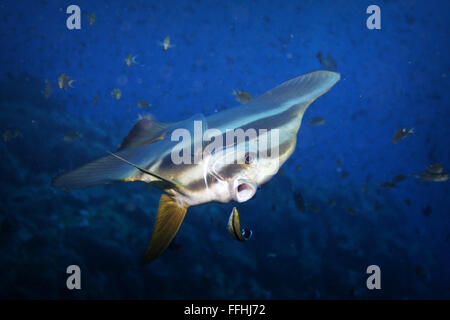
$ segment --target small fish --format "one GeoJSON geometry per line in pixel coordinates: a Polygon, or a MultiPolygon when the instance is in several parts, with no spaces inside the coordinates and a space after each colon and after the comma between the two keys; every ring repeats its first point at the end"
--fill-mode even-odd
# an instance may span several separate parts
{"type": "Polygon", "coordinates": [[[140,100],[137,102],[137,106],[140,108],[147,108],[151,107],[151,105],[148,101],[144,100],[140,100]]]}
{"type": "Polygon", "coordinates": [[[300,164],[298,165],[297,165],[295,169],[297,172],[301,170],[302,169],[302,165],[300,164]]]}
{"type": "Polygon", "coordinates": [[[114,99],[119,100],[121,99],[122,95],[122,93],[120,89],[118,88],[113,88],[115,89],[111,90],[110,94],[114,99]]]}
{"type": "Polygon", "coordinates": [[[433,174],[439,174],[443,172],[443,167],[442,165],[438,163],[435,163],[428,166],[427,171],[433,174]]]}
{"type": "Polygon", "coordinates": [[[17,129],[13,132],[10,130],[6,130],[3,134],[3,140],[4,142],[8,142],[12,140],[12,139],[19,138],[17,137],[21,136],[21,132],[17,129]]]}
{"type": "Polygon", "coordinates": [[[252,230],[245,228],[241,229],[240,224],[239,214],[236,208],[237,207],[233,207],[232,211],[229,217],[227,228],[229,232],[234,239],[238,241],[246,241],[250,239],[252,235],[252,230]]]}
{"type": "Polygon", "coordinates": [[[73,130],[68,132],[64,135],[64,141],[69,142],[70,142],[79,138],[81,138],[81,134],[78,132],[73,130]]]}
{"type": "Polygon", "coordinates": [[[436,182],[444,182],[448,180],[449,176],[448,174],[443,172],[436,174],[430,173],[432,172],[425,171],[425,172],[419,175],[415,175],[416,179],[421,179],[425,181],[436,182]]]}
{"type": "Polygon", "coordinates": [[[252,100],[253,98],[251,94],[245,91],[241,90],[233,90],[232,95],[234,95],[236,98],[236,100],[244,104],[252,100]]]}
{"type": "Polygon", "coordinates": [[[316,56],[322,66],[327,70],[332,71],[336,71],[337,69],[337,64],[334,58],[329,55],[326,56],[326,57],[322,55],[323,54],[319,52],[316,56]]]}
{"type": "Polygon", "coordinates": [[[328,206],[331,208],[335,206],[336,204],[335,200],[331,199],[328,201],[328,206]]]}
{"type": "Polygon", "coordinates": [[[415,133],[414,128],[409,129],[405,128],[402,128],[395,132],[395,133],[392,139],[392,143],[395,144],[404,139],[410,134],[414,134],[415,133]]]}
{"type": "Polygon", "coordinates": [[[422,211],[425,216],[430,216],[432,212],[432,210],[431,206],[427,205],[422,211]]]}
{"type": "Polygon", "coordinates": [[[324,124],[325,122],[325,118],[321,117],[313,117],[308,124],[311,126],[320,126],[324,124]]]}
{"type": "Polygon", "coordinates": [[[364,195],[367,191],[367,186],[365,183],[362,187],[361,191],[364,195]]]}
{"type": "Polygon", "coordinates": [[[70,78],[67,74],[63,73],[58,77],[58,85],[60,89],[66,90],[69,88],[73,88],[73,84],[75,80],[71,79],[70,78]]]}
{"type": "Polygon", "coordinates": [[[48,79],[46,79],[45,82],[45,86],[44,91],[43,93],[45,98],[48,99],[50,97],[51,93],[51,89],[50,84],[48,79]]]}
{"type": "Polygon", "coordinates": [[[400,175],[396,175],[391,181],[393,184],[398,183],[404,181],[407,177],[407,175],[399,174],[400,175]]]}
{"type": "Polygon", "coordinates": [[[408,198],[406,198],[404,199],[407,206],[411,206],[411,200],[408,198]]]}
{"type": "Polygon", "coordinates": [[[311,211],[315,212],[319,212],[320,210],[320,208],[314,204],[310,204],[308,207],[311,211]]]}
{"type": "Polygon", "coordinates": [[[341,176],[341,178],[347,178],[349,176],[349,172],[345,171],[342,171],[341,176]]]}
{"type": "Polygon", "coordinates": [[[382,182],[380,185],[381,187],[389,189],[393,189],[397,187],[396,186],[394,183],[390,182],[382,182]]]}
{"type": "Polygon", "coordinates": [[[300,192],[294,192],[294,195],[293,193],[295,203],[298,210],[303,213],[306,211],[306,207],[303,196],[302,195],[300,192]]]}
{"type": "Polygon", "coordinates": [[[337,158],[336,163],[339,168],[342,164],[341,160],[339,159],[338,160],[337,158]]]}
{"type": "Polygon", "coordinates": [[[93,99],[93,105],[96,106],[98,102],[98,96],[95,96],[93,99]]]}
{"type": "Polygon", "coordinates": [[[354,216],[356,215],[356,211],[351,207],[346,207],[345,209],[350,215],[354,216]]]}
{"type": "Polygon", "coordinates": [[[94,24],[96,20],[96,18],[95,13],[90,13],[92,14],[88,14],[89,24],[90,26],[94,25],[94,24]]]}
{"type": "Polygon", "coordinates": [[[137,55],[133,56],[130,54],[129,53],[125,59],[125,62],[128,67],[129,67],[135,64],[138,64],[137,60],[136,62],[137,55]]]}
{"type": "Polygon", "coordinates": [[[160,44],[166,52],[169,48],[173,48],[176,46],[172,44],[171,45],[171,40],[170,36],[166,36],[163,42],[163,43],[160,44]]]}
{"type": "Polygon", "coordinates": [[[445,240],[447,243],[450,239],[450,233],[448,233],[445,239],[445,240]]]}
{"type": "Polygon", "coordinates": [[[275,253],[267,253],[266,257],[269,258],[276,258],[277,256],[277,254],[275,253]]]}
{"type": "Polygon", "coordinates": [[[3,137],[3,141],[5,142],[9,142],[11,140],[11,136],[12,134],[10,130],[8,130],[4,132],[2,136],[3,137]]]}

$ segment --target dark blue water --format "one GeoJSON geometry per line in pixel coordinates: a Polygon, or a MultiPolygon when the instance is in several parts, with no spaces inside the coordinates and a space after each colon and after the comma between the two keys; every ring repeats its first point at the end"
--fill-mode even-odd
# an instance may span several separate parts
{"type": "Polygon", "coordinates": [[[450,169],[450,82],[450,1],[32,1],[3,1],[0,7],[0,37],[2,52],[0,62],[0,158],[0,298],[136,298],[355,299],[450,298],[450,249],[449,182],[426,182],[409,175],[421,174],[431,163],[440,163],[447,173],[450,169]],[[52,177],[116,148],[141,114],[149,113],[161,121],[180,121],[196,113],[210,114],[240,105],[231,94],[233,89],[247,90],[255,97],[293,77],[322,68],[316,54],[333,57],[342,80],[308,109],[299,132],[296,150],[277,175],[249,201],[238,205],[242,224],[254,230],[252,239],[240,244],[227,233],[226,224],[233,204],[208,204],[191,208],[172,245],[156,262],[142,267],[139,262],[151,235],[160,192],[139,182],[100,186],[67,193],[50,187],[52,177]],[[66,29],[66,7],[76,3],[82,10],[81,30],[66,29]],[[82,270],[82,290],[66,289],[66,267],[75,264],[82,270]],[[366,29],[366,7],[376,3],[381,9],[381,30],[366,29]],[[381,269],[381,290],[366,289],[366,267],[376,264],[381,269]],[[69,90],[58,89],[57,78],[62,72],[76,80],[69,90]],[[416,131],[397,144],[391,143],[394,133],[405,126],[416,131]],[[408,178],[389,189],[381,186],[400,173],[408,178]],[[62,137],[75,129],[82,137],[67,143],[62,137]],[[300,213],[294,195],[301,193],[307,209],[300,213]],[[322,126],[309,126],[308,122],[319,115],[327,120],[322,126]],[[168,34],[174,47],[166,51],[159,45],[168,34]],[[137,64],[128,67],[124,62],[128,54],[137,55],[137,64]],[[119,87],[123,98],[114,100],[109,91],[119,87]],[[137,107],[138,99],[152,103],[148,110],[137,107]],[[95,13],[95,24],[89,26],[89,13],[95,13]],[[46,79],[50,86],[50,97],[45,97],[46,79]]]}

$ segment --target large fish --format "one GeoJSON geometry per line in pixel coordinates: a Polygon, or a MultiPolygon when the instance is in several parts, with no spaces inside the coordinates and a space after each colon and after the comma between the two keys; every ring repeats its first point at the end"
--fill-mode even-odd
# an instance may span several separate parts
{"type": "Polygon", "coordinates": [[[214,201],[225,203],[232,201],[243,202],[253,197],[259,187],[270,180],[294,151],[297,134],[305,111],[311,103],[324,94],[339,81],[340,77],[338,73],[327,71],[316,71],[287,81],[244,105],[205,117],[196,115],[187,120],[175,123],[159,122],[150,118],[139,120],[124,139],[117,151],[86,164],[68,173],[63,174],[53,179],[53,186],[67,190],[121,181],[144,181],[164,191],[160,200],[152,237],[143,258],[143,263],[148,263],[156,259],[168,246],[177,233],[189,207],[214,201]],[[258,134],[246,136],[244,140],[238,138],[228,142],[226,132],[239,132],[239,128],[246,133],[253,129],[258,134]],[[230,155],[237,161],[229,162],[230,155]],[[222,141],[227,141],[220,148],[222,141]]]}

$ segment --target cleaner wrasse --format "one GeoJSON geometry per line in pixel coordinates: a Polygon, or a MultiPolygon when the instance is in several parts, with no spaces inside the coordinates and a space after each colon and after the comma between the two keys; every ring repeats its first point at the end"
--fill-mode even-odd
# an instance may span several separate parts
{"type": "Polygon", "coordinates": [[[238,107],[222,111],[206,117],[200,114],[183,121],[172,123],[156,121],[152,118],[142,118],[134,126],[115,152],[97,159],[69,172],[56,177],[51,184],[55,187],[67,190],[116,182],[144,181],[163,191],[159,204],[152,236],[142,261],[145,264],[153,261],[163,253],[177,233],[189,207],[210,202],[226,203],[232,201],[243,202],[252,198],[260,186],[269,181],[294,151],[298,133],[304,113],[311,103],[331,89],[340,79],[340,73],[328,71],[316,71],[289,80],[260,96],[238,107]],[[249,132],[254,129],[255,134],[232,140],[226,139],[228,132],[249,132]],[[229,156],[237,161],[231,162],[227,160],[229,156]]]}

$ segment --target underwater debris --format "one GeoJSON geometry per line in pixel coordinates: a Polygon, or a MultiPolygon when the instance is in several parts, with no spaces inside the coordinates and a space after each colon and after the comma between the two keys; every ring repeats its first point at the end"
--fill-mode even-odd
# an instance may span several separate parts
{"type": "Polygon", "coordinates": [[[325,118],[321,117],[313,117],[309,122],[308,124],[311,126],[320,126],[324,124],[325,122],[325,118]]]}
{"type": "Polygon", "coordinates": [[[2,137],[4,142],[9,142],[14,139],[19,137],[22,136],[22,135],[20,131],[21,130],[15,129],[13,133],[11,130],[7,130],[3,133],[2,137]]]}
{"type": "Polygon", "coordinates": [[[395,132],[395,133],[392,139],[392,143],[395,144],[404,139],[410,134],[414,134],[415,133],[414,128],[409,129],[409,130],[405,128],[402,128],[395,132]]]}
{"type": "Polygon", "coordinates": [[[336,71],[337,69],[337,64],[334,58],[329,55],[326,56],[326,57],[322,55],[323,54],[319,52],[316,56],[322,66],[323,67],[327,70],[332,71],[336,71]]]}
{"type": "Polygon", "coordinates": [[[113,88],[115,89],[111,90],[110,94],[114,99],[119,100],[121,99],[122,95],[122,93],[120,89],[118,88],[113,88]]]}
{"type": "Polygon", "coordinates": [[[252,235],[252,230],[245,228],[241,229],[240,224],[239,214],[236,208],[237,207],[233,207],[232,211],[229,217],[227,228],[229,232],[234,239],[238,241],[246,241],[250,239],[252,235]]]}
{"type": "Polygon", "coordinates": [[[96,16],[95,13],[92,13],[88,14],[89,25],[92,26],[93,26],[96,20],[96,16]]]}
{"type": "Polygon", "coordinates": [[[267,253],[266,257],[269,258],[276,258],[277,256],[277,254],[275,253],[267,253]]]}
{"type": "Polygon", "coordinates": [[[241,90],[233,90],[232,95],[236,97],[236,100],[244,104],[252,100],[253,98],[251,94],[245,91],[241,90]]]}
{"type": "Polygon", "coordinates": [[[422,209],[423,214],[426,216],[430,216],[432,212],[432,209],[430,205],[427,205],[426,207],[422,209]]]}
{"type": "Polygon", "coordinates": [[[295,193],[293,194],[295,203],[298,210],[303,213],[306,211],[306,207],[304,199],[302,195],[298,190],[297,192],[293,192],[295,193]]]}
{"type": "Polygon", "coordinates": [[[447,243],[450,239],[450,233],[448,233],[445,239],[445,240],[447,243]]]}
{"type": "Polygon", "coordinates": [[[64,136],[64,141],[69,142],[73,141],[82,137],[82,135],[78,132],[74,130],[67,132],[64,136]]]}
{"type": "Polygon", "coordinates": [[[58,77],[58,84],[59,88],[63,90],[67,90],[69,88],[73,88],[73,84],[75,80],[71,79],[70,78],[67,74],[63,73],[58,77]]]}
{"type": "Polygon", "coordinates": [[[137,102],[137,106],[140,108],[147,108],[151,107],[151,103],[147,102],[149,101],[144,100],[140,100],[137,102]]]}
{"type": "Polygon", "coordinates": [[[126,58],[125,57],[125,62],[128,67],[129,67],[135,64],[138,64],[137,60],[136,62],[137,55],[132,56],[131,54],[128,54],[126,58]]]}
{"type": "Polygon", "coordinates": [[[427,168],[423,173],[419,175],[415,175],[416,179],[421,179],[425,181],[438,182],[443,182],[447,181],[449,177],[448,173],[445,173],[443,168],[440,164],[436,163],[427,167],[427,168]]]}
{"type": "Polygon", "coordinates": [[[48,99],[49,98],[51,94],[51,90],[50,83],[48,79],[44,79],[46,80],[44,81],[45,85],[43,94],[46,99],[48,99]]]}

